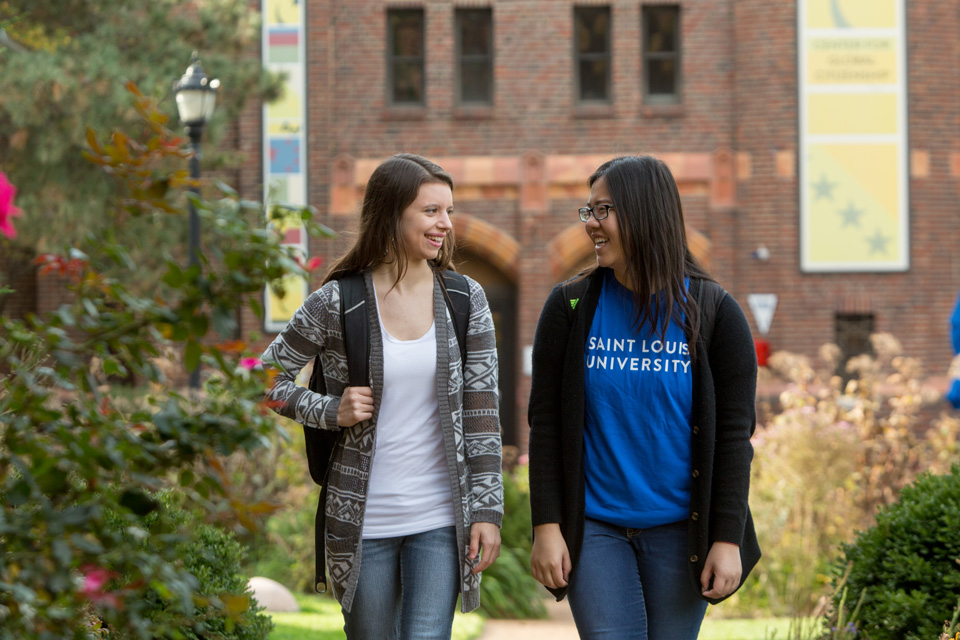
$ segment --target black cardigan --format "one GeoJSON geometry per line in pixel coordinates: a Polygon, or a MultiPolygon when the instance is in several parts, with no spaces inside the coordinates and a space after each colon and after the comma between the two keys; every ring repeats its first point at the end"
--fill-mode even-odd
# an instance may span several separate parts
{"type": "MultiPolygon", "coordinates": [[[[693,588],[701,594],[700,577],[711,545],[715,540],[739,544],[743,570],[741,585],[761,555],[747,501],[753,450],[750,440],[756,425],[755,404],[757,365],[753,341],[745,316],[732,296],[726,295],[717,309],[709,352],[705,355],[702,341],[698,341],[693,370],[692,480],[688,535],[690,577],[693,588]]],[[[561,284],[555,287],[546,301],[537,327],[533,350],[533,373],[528,418],[530,425],[530,488],[533,526],[558,522],[571,555],[571,577],[575,575],[583,539],[585,474],[583,466],[584,400],[584,360],[585,346],[601,291],[604,268],[591,274],[571,328],[561,284]]],[[[559,601],[566,593],[567,587],[551,590],[559,601]]],[[[715,283],[703,282],[703,286],[718,287],[715,283]]]]}

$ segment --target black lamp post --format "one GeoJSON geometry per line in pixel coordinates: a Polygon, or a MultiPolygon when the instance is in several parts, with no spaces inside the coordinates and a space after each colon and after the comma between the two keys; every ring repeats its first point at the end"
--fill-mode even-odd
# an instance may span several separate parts
{"type": "MultiPolygon", "coordinates": [[[[196,51],[194,52],[189,66],[183,76],[173,84],[179,116],[191,141],[193,155],[190,161],[190,177],[195,181],[190,191],[200,193],[196,183],[200,176],[201,138],[205,126],[212,116],[215,108],[217,92],[220,84],[219,79],[210,79],[203,70],[196,51]]],[[[192,199],[189,203],[189,265],[199,264],[200,224],[195,205],[192,199]]],[[[191,388],[199,388],[199,366],[190,372],[189,384],[191,388]]]]}

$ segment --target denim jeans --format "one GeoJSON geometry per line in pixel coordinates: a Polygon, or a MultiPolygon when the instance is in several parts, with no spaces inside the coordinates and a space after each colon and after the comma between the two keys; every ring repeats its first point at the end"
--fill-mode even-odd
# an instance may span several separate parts
{"type": "Polygon", "coordinates": [[[645,529],[632,529],[588,519],[585,523],[583,546],[568,594],[571,608],[581,640],[693,640],[697,638],[707,603],[699,597],[689,578],[686,521],[645,529]]]}
{"type": "Polygon", "coordinates": [[[360,571],[356,593],[350,612],[344,612],[344,628],[348,640],[449,640],[459,589],[459,564],[456,531],[452,526],[406,536],[378,539],[363,539],[360,571]]]}

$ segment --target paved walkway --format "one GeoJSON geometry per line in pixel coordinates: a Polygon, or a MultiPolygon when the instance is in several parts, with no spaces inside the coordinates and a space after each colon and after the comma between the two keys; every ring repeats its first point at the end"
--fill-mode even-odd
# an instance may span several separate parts
{"type": "Polygon", "coordinates": [[[500,620],[487,620],[483,634],[477,640],[580,640],[566,599],[558,603],[551,597],[546,603],[549,617],[545,620],[528,620],[522,621],[500,620]]]}

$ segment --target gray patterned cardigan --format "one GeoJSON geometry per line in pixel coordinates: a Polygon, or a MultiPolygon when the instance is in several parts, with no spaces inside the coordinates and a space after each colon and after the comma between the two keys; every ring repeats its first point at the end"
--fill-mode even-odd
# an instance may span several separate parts
{"type": "MultiPolygon", "coordinates": [[[[473,563],[467,559],[470,525],[477,521],[501,524],[503,513],[500,429],[498,407],[498,370],[494,326],[483,288],[469,277],[470,313],[466,342],[467,362],[461,375],[460,350],[439,282],[435,280],[434,295],[437,353],[437,385],[440,416],[453,499],[460,560],[462,608],[465,613],[479,606],[479,576],[471,573],[473,563]]],[[[334,280],[312,293],[261,357],[266,366],[276,368],[278,373],[268,399],[278,401],[277,412],[308,427],[338,430],[337,415],[341,395],[348,381],[340,313],[340,285],[334,280]],[[319,353],[329,396],[319,395],[295,384],[295,376],[319,353]]],[[[361,534],[370,468],[375,455],[375,434],[383,385],[383,349],[380,331],[371,331],[369,374],[374,396],[373,419],[346,430],[334,453],[328,483],[325,539],[326,561],[333,592],[346,611],[351,609],[362,558],[361,534]]],[[[369,327],[379,327],[376,305],[367,304],[369,327]]],[[[370,271],[364,273],[367,300],[375,299],[370,271]]]]}

